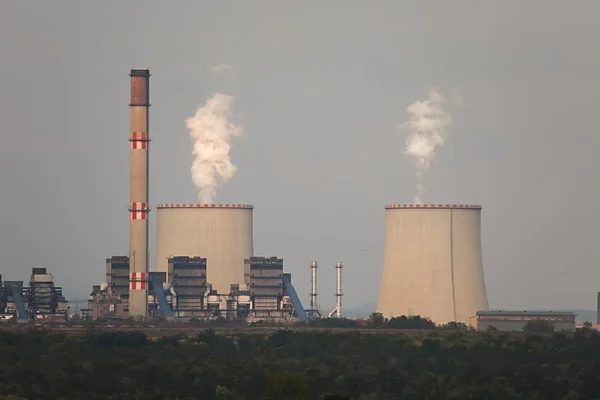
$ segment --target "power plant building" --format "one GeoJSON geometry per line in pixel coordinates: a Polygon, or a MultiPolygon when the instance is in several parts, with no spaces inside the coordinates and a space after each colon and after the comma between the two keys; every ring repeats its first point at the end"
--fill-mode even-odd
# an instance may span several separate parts
{"type": "MultiPolygon", "coordinates": [[[[157,227],[156,258],[155,271],[162,272],[167,272],[169,268],[169,258],[183,256],[205,258],[207,266],[206,275],[207,282],[212,285],[212,289],[221,294],[226,294],[230,292],[231,284],[244,285],[244,261],[253,255],[253,234],[252,215],[253,207],[249,205],[225,204],[160,204],[156,207],[158,218],[157,227]]],[[[221,308],[226,308],[226,304],[221,304],[221,308]]]]}
{"type": "Polygon", "coordinates": [[[283,260],[276,257],[251,257],[245,261],[245,278],[246,284],[249,289],[252,300],[252,309],[255,316],[270,316],[268,312],[282,309],[282,302],[284,294],[283,281],[283,260]]]}
{"type": "Polygon", "coordinates": [[[106,282],[93,286],[86,311],[94,319],[109,317],[121,318],[154,316],[190,318],[235,318],[261,315],[286,318],[296,312],[297,317],[306,320],[307,316],[291,282],[291,275],[283,273],[283,260],[276,258],[253,257],[253,206],[240,204],[161,204],[157,206],[157,226],[155,270],[150,272],[148,266],[149,174],[149,69],[131,69],[130,74],[130,190],[129,213],[130,217],[129,254],[125,256],[114,256],[106,260],[106,282]]]}
{"type": "Polygon", "coordinates": [[[173,305],[173,310],[177,316],[188,316],[192,317],[202,313],[206,306],[205,295],[208,289],[207,278],[207,267],[206,258],[198,257],[170,257],[168,260],[168,281],[176,295],[176,300],[173,305]]]}
{"type": "Polygon", "coordinates": [[[66,300],[62,293],[62,288],[55,285],[53,275],[47,272],[47,269],[42,267],[33,267],[29,282],[29,285],[24,285],[23,281],[2,281],[0,274],[0,314],[12,316],[15,314],[20,321],[25,321],[29,319],[66,319],[68,312],[68,305],[66,300]]]}
{"type": "Polygon", "coordinates": [[[103,304],[107,304],[113,316],[129,316],[129,299],[130,277],[130,272],[129,257],[125,256],[114,256],[106,260],[106,286],[95,290],[98,294],[103,288],[109,290],[105,296],[103,304]]]}
{"type": "Polygon", "coordinates": [[[483,273],[481,242],[481,206],[467,205],[430,205],[408,204],[406,205],[386,205],[386,228],[383,272],[378,302],[377,311],[389,318],[404,315],[417,315],[430,318],[438,325],[453,321],[469,324],[469,319],[479,311],[489,309],[483,273]]]}
{"type": "Polygon", "coordinates": [[[65,315],[67,312],[67,303],[62,293],[62,288],[55,286],[53,276],[47,272],[46,268],[34,267],[30,278],[28,301],[29,313],[37,318],[41,318],[53,315],[65,315]]]}
{"type": "Polygon", "coordinates": [[[527,324],[532,321],[544,321],[553,325],[555,331],[573,331],[576,327],[576,316],[573,312],[541,311],[516,311],[494,310],[487,310],[485,311],[479,311],[470,319],[470,325],[477,330],[484,331],[492,329],[500,331],[523,331],[527,324]]]}

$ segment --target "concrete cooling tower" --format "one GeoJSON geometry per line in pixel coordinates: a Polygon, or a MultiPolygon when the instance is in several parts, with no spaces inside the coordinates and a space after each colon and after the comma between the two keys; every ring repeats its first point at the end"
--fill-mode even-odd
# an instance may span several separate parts
{"type": "Polygon", "coordinates": [[[168,272],[168,258],[174,256],[196,256],[206,258],[207,268],[207,282],[222,295],[230,292],[230,284],[244,284],[244,260],[253,256],[253,239],[252,216],[253,206],[249,205],[217,204],[161,204],[156,207],[158,216],[155,272],[168,272]]]}
{"type": "Polygon", "coordinates": [[[483,271],[480,230],[481,222],[481,206],[467,205],[424,205],[411,204],[407,205],[386,205],[386,231],[383,276],[380,289],[377,311],[389,318],[404,315],[418,315],[431,318],[437,325],[453,321],[469,324],[469,318],[475,315],[478,310],[488,310],[488,304],[483,271]]]}

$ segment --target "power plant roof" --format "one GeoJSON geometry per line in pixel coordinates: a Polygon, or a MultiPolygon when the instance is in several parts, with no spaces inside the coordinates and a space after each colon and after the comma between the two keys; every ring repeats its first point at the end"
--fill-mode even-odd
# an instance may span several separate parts
{"type": "Polygon", "coordinates": [[[392,204],[390,205],[386,205],[384,209],[482,209],[482,205],[467,205],[445,204],[392,204]]]}
{"type": "Polygon", "coordinates": [[[251,209],[255,208],[251,205],[241,204],[158,204],[157,207],[158,209],[169,208],[220,208],[241,209],[251,209]]]}
{"type": "Polygon", "coordinates": [[[527,311],[528,310],[522,311],[498,310],[484,310],[480,311],[477,311],[476,316],[484,315],[505,316],[505,315],[512,316],[532,316],[530,315],[539,316],[552,316],[556,315],[565,316],[576,316],[575,312],[569,311],[537,311],[533,310],[527,311]]]}

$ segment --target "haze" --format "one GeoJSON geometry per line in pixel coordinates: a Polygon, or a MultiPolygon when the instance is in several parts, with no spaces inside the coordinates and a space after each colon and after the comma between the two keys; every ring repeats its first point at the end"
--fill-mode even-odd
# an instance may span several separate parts
{"type": "MultiPolygon", "coordinates": [[[[70,300],[86,299],[93,285],[104,280],[106,257],[128,253],[129,69],[151,69],[150,204],[197,202],[197,191],[191,179],[192,147],[185,120],[216,91],[235,96],[235,120],[245,131],[232,145],[231,160],[239,169],[217,194],[214,202],[254,204],[255,255],[281,256],[305,305],[309,305],[310,261],[319,261],[319,304],[328,312],[334,304],[335,261],[344,261],[344,308],[353,308],[376,300],[382,269],[385,203],[412,203],[415,185],[414,167],[404,158],[405,137],[396,129],[406,118],[406,106],[426,98],[429,88],[436,87],[447,99],[453,122],[435,163],[424,177],[425,203],[483,204],[484,267],[490,307],[506,309],[594,308],[600,280],[597,256],[600,194],[597,177],[600,165],[597,99],[600,89],[598,48],[600,1],[375,1],[282,2],[272,1],[167,2],[114,1],[97,2],[35,1],[3,2],[0,8],[0,271],[6,280],[28,280],[33,266],[47,266],[70,300]]],[[[151,247],[155,246],[156,210],[151,215],[151,247]]]]}

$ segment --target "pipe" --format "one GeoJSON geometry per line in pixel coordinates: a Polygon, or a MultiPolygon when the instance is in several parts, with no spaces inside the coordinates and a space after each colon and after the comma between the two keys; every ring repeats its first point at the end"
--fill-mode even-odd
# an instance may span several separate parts
{"type": "Polygon", "coordinates": [[[317,269],[318,265],[316,261],[311,262],[311,285],[312,289],[310,294],[311,298],[310,307],[311,311],[316,311],[318,307],[317,306],[317,269]]]}
{"type": "Polygon", "coordinates": [[[342,267],[342,262],[337,262],[336,264],[337,276],[337,288],[336,299],[337,297],[336,306],[337,318],[341,318],[342,316],[342,267]]]}
{"type": "Polygon", "coordinates": [[[149,120],[149,70],[134,69],[130,71],[130,171],[130,228],[129,261],[130,284],[129,289],[129,316],[146,318],[148,310],[148,286],[149,282],[148,265],[148,214],[150,210],[148,206],[149,188],[148,170],[149,120]]]}

